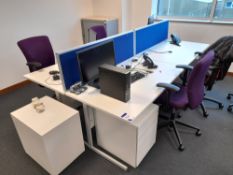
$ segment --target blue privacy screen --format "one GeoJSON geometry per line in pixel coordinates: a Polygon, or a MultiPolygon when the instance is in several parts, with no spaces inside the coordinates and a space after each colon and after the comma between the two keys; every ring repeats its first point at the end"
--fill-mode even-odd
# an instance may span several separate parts
{"type": "Polygon", "coordinates": [[[75,83],[80,81],[79,69],[77,59],[77,52],[83,51],[84,50],[90,47],[93,47],[93,45],[97,45],[108,40],[113,40],[114,42],[115,60],[116,64],[118,64],[133,56],[134,54],[134,33],[132,32],[122,34],[106,38],[105,39],[83,45],[82,46],[75,49],[69,50],[65,52],[56,54],[57,61],[59,65],[61,73],[61,77],[63,82],[63,86],[65,90],[68,90],[72,84],[73,85],[75,83]]]}
{"type": "Polygon", "coordinates": [[[168,35],[169,22],[167,21],[161,21],[163,22],[153,24],[139,29],[135,31],[136,33],[136,54],[137,54],[157,44],[162,41],[167,39],[168,35]]]}
{"type": "Polygon", "coordinates": [[[114,47],[115,53],[116,64],[118,64],[126,60],[134,55],[134,33],[132,32],[124,34],[123,34],[113,38],[114,43],[114,47]]]}

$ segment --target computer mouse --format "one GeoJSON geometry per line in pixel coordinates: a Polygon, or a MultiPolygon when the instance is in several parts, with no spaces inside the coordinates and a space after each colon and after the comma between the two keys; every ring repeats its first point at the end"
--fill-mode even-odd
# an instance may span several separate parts
{"type": "Polygon", "coordinates": [[[54,74],[53,76],[53,80],[56,81],[56,80],[60,80],[60,76],[58,74],[54,74]]]}
{"type": "Polygon", "coordinates": [[[59,71],[55,70],[53,70],[48,72],[50,73],[48,74],[52,75],[59,74],[59,71]]]}
{"type": "Polygon", "coordinates": [[[126,65],[125,68],[127,69],[131,69],[131,65],[126,65]]]}

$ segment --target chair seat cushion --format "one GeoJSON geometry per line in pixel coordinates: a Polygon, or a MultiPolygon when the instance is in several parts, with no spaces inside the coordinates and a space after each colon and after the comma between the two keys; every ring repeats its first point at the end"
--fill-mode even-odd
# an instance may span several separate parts
{"type": "Polygon", "coordinates": [[[180,91],[172,93],[170,97],[170,105],[175,108],[186,108],[188,104],[188,98],[187,91],[187,87],[181,87],[180,91]]]}

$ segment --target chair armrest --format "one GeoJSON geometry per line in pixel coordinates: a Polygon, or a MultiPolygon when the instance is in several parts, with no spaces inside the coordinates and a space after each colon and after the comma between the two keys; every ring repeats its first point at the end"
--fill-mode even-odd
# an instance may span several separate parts
{"type": "Polygon", "coordinates": [[[28,66],[41,67],[43,65],[41,63],[37,62],[27,62],[26,65],[28,66]]]}
{"type": "Polygon", "coordinates": [[[181,89],[177,86],[172,84],[166,83],[159,83],[158,82],[157,87],[161,87],[166,89],[170,91],[175,91],[176,92],[180,90],[181,89]]]}
{"type": "Polygon", "coordinates": [[[193,69],[193,66],[187,65],[176,65],[176,68],[181,68],[186,70],[190,70],[189,71],[193,69]]]}
{"type": "Polygon", "coordinates": [[[34,71],[40,68],[41,68],[42,64],[39,62],[27,62],[26,64],[30,69],[30,70],[34,71]]]}
{"type": "Polygon", "coordinates": [[[194,54],[198,56],[202,56],[203,54],[203,52],[196,51],[194,54]]]}
{"type": "Polygon", "coordinates": [[[193,69],[193,66],[187,65],[176,65],[176,68],[180,68],[184,69],[184,72],[180,77],[183,82],[182,84],[185,86],[187,82],[189,74],[193,69]]]}

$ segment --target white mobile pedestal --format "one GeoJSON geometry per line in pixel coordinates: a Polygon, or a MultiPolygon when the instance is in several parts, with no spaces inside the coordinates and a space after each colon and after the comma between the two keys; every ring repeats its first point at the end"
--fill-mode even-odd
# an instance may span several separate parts
{"type": "Polygon", "coordinates": [[[97,139],[98,145],[110,152],[133,167],[137,167],[143,159],[154,144],[156,140],[156,136],[158,115],[158,105],[151,104],[148,108],[140,114],[135,121],[131,122],[117,118],[99,110],[96,110],[95,114],[95,118],[97,134],[97,139]]]}
{"type": "Polygon", "coordinates": [[[60,173],[64,169],[73,161],[85,150],[80,122],[80,118],[79,113],[75,110],[49,97],[45,96],[39,100],[44,103],[45,107],[45,111],[41,113],[37,113],[31,104],[25,106],[11,113],[12,118],[21,141],[23,146],[26,153],[30,156],[38,163],[51,174],[55,175],[60,173]]]}

